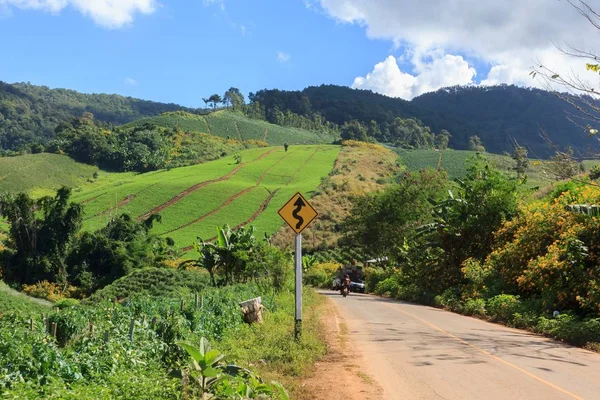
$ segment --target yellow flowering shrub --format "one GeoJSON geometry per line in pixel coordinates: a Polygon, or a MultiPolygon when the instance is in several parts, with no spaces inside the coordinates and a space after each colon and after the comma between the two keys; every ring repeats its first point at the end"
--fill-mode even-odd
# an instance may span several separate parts
{"type": "Polygon", "coordinates": [[[515,288],[521,293],[541,298],[545,306],[561,309],[582,309],[600,314],[600,218],[581,215],[567,210],[565,206],[573,204],[600,204],[600,189],[590,186],[573,187],[551,200],[538,201],[522,207],[520,216],[503,225],[496,235],[498,246],[488,257],[485,264],[498,272],[506,284],[515,288]]]}
{"type": "Polygon", "coordinates": [[[47,281],[41,281],[31,285],[23,285],[23,291],[30,296],[48,300],[52,302],[56,302],[62,299],[72,297],[77,291],[77,287],[66,285],[68,286],[62,285],[47,281]]]}

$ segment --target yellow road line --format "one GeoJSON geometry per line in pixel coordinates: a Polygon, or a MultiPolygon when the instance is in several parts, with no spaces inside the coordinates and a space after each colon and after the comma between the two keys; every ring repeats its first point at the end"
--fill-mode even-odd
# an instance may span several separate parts
{"type": "Polygon", "coordinates": [[[576,395],[522,368],[488,352],[488,351],[470,343],[423,319],[390,304],[391,303],[384,302],[384,304],[416,320],[429,327],[442,333],[447,336],[452,338],[476,350],[481,353],[490,357],[497,361],[518,371],[550,387],[571,397],[576,400],[584,400],[583,398],[576,395]]]}

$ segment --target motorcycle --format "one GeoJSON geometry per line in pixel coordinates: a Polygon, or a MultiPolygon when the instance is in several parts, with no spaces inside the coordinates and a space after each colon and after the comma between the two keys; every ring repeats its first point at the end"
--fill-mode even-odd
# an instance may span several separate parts
{"type": "Polygon", "coordinates": [[[346,279],[343,285],[341,290],[341,294],[345,297],[349,294],[350,290],[350,280],[348,279],[346,279]]]}

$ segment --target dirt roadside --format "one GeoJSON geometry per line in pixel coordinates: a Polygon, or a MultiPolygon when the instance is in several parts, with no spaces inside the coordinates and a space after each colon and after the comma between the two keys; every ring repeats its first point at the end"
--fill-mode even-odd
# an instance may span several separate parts
{"type": "Polygon", "coordinates": [[[330,300],[326,299],[325,309],[320,320],[323,325],[328,351],[326,356],[320,361],[316,363],[313,375],[303,381],[297,395],[297,400],[374,400],[382,398],[382,390],[367,369],[364,360],[364,356],[349,338],[346,324],[335,306],[330,300]]]}

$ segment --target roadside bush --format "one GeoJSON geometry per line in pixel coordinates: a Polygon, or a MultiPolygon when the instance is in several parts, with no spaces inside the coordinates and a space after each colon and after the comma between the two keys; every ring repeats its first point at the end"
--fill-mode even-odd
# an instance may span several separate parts
{"type": "Polygon", "coordinates": [[[476,316],[480,317],[484,317],[487,315],[486,310],[486,304],[484,299],[467,299],[462,307],[462,313],[468,315],[476,316]]]}
{"type": "Polygon", "coordinates": [[[54,304],[54,307],[57,307],[62,310],[63,309],[75,307],[79,305],[80,301],[76,299],[72,298],[66,298],[58,301],[54,304]]]}
{"type": "Polygon", "coordinates": [[[363,269],[366,288],[366,291],[371,292],[375,292],[375,289],[378,283],[389,277],[392,273],[391,271],[376,267],[367,267],[363,269]]]}
{"type": "Polygon", "coordinates": [[[450,288],[446,290],[440,295],[434,297],[434,305],[451,311],[460,312],[462,311],[462,303],[459,288],[450,288]]]}
{"type": "Polygon", "coordinates": [[[522,310],[522,305],[519,296],[504,294],[500,294],[488,300],[487,305],[488,314],[493,320],[507,322],[511,320],[514,314],[522,310]]]}
{"type": "Polygon", "coordinates": [[[381,281],[376,284],[374,291],[375,294],[397,298],[402,289],[399,282],[395,276],[391,276],[381,281]]]}
{"type": "Polygon", "coordinates": [[[304,276],[304,280],[305,284],[315,287],[322,288],[330,288],[333,280],[337,271],[341,266],[340,264],[332,262],[328,262],[324,263],[318,263],[310,268],[304,276]]]}
{"type": "Polygon", "coordinates": [[[596,343],[600,342],[600,319],[596,318],[583,320],[571,314],[562,314],[554,318],[539,317],[538,322],[534,329],[538,332],[546,334],[558,339],[564,340],[576,345],[585,345],[589,343],[596,343]]]}

